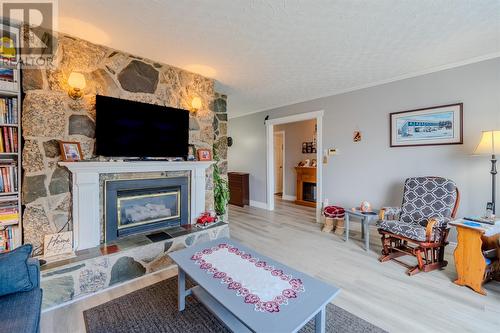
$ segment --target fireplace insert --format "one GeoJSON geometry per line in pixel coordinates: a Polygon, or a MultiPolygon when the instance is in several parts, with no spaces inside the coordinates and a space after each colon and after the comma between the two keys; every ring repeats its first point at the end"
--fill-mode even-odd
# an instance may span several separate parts
{"type": "Polygon", "coordinates": [[[105,241],[110,242],[118,238],[165,228],[180,226],[189,223],[189,177],[173,177],[171,178],[139,179],[123,180],[109,180],[105,182],[105,241]]]}
{"type": "Polygon", "coordinates": [[[307,182],[303,182],[303,200],[305,201],[312,202],[316,202],[316,183],[307,182]]]}

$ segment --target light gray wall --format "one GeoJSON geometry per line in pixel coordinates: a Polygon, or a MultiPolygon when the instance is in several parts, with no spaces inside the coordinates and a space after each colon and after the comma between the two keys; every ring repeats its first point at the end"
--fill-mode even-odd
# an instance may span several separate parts
{"type": "Polygon", "coordinates": [[[314,119],[290,123],[274,126],[274,131],[285,131],[285,149],[284,153],[285,163],[284,167],[285,181],[285,185],[284,194],[291,196],[296,196],[296,173],[294,168],[298,165],[299,162],[309,158],[311,160],[316,158],[316,154],[302,154],[302,143],[313,141],[315,134],[315,130],[316,120],[314,119]]]}
{"type": "Polygon", "coordinates": [[[359,204],[363,200],[368,200],[376,207],[383,205],[400,205],[403,181],[406,177],[424,175],[445,176],[456,181],[461,191],[462,197],[459,214],[465,215],[482,213],[491,194],[489,169],[490,163],[487,157],[470,156],[480,138],[482,129],[500,128],[500,58],[495,59],[343,94],[278,108],[229,120],[229,131],[234,140],[234,146],[230,148],[228,157],[230,170],[246,171],[251,174],[250,194],[253,201],[266,202],[266,137],[264,119],[269,114],[271,119],[311,111],[324,110],[323,132],[324,148],[335,147],[340,149],[341,154],[330,159],[324,170],[324,195],[330,202],[349,207],[359,204]],[[464,102],[464,144],[444,146],[389,148],[389,127],[388,114],[392,112],[452,103],[464,102]],[[358,128],[363,132],[363,140],[359,143],[352,143],[352,132],[358,128]]]}

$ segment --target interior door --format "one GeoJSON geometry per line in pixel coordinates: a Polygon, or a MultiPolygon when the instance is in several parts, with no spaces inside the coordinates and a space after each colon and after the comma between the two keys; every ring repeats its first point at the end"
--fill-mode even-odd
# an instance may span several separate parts
{"type": "Polygon", "coordinates": [[[284,151],[283,153],[284,143],[284,132],[275,132],[274,135],[274,158],[275,164],[274,162],[275,168],[275,194],[283,194],[283,157],[284,151]]]}

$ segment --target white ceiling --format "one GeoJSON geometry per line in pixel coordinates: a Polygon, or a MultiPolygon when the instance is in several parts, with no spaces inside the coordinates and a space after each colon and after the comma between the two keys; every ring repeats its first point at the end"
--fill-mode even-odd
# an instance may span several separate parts
{"type": "Polygon", "coordinates": [[[231,117],[337,93],[419,73],[427,72],[447,65],[500,55],[500,0],[308,0],[65,0],[59,0],[59,30],[101,44],[210,76],[217,80],[217,90],[229,95],[229,111],[231,117]]]}

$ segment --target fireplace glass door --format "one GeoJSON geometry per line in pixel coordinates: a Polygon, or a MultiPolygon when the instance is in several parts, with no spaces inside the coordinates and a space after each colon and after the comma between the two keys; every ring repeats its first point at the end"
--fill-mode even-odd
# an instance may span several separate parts
{"type": "Polygon", "coordinates": [[[161,229],[181,226],[189,223],[190,219],[189,212],[190,203],[189,192],[189,177],[172,177],[164,178],[121,180],[112,180],[105,182],[105,241],[110,242],[119,238],[141,233],[154,232],[161,229]]]}
{"type": "Polygon", "coordinates": [[[157,193],[137,194],[130,194],[129,191],[119,191],[117,197],[118,229],[128,228],[150,223],[167,220],[176,219],[180,218],[180,191],[170,191],[157,193]]]}

